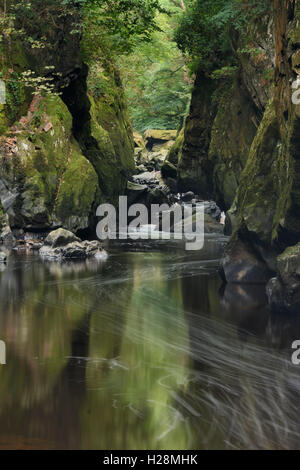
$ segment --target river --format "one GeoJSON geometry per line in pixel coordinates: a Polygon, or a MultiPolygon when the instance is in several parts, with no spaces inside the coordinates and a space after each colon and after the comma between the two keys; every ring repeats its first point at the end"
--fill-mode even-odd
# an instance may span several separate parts
{"type": "Polygon", "coordinates": [[[300,367],[291,364],[291,342],[300,338],[300,319],[270,315],[263,286],[223,286],[218,274],[218,266],[226,238],[207,235],[204,249],[198,253],[186,251],[167,242],[157,246],[112,246],[108,260],[71,263],[46,262],[34,254],[11,253],[7,266],[0,274],[0,339],[6,342],[7,364],[0,366],[0,448],[39,449],[280,449],[299,448],[300,425],[299,414],[300,367]]]}

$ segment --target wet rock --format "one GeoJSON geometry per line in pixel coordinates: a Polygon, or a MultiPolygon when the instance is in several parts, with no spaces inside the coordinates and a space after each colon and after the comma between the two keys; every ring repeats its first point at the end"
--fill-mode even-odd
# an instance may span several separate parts
{"type": "Polygon", "coordinates": [[[68,243],[76,242],[80,242],[80,239],[77,237],[71,232],[61,228],[58,229],[53,231],[49,233],[45,240],[44,244],[50,246],[53,248],[64,246],[70,244],[68,243]]]}
{"type": "Polygon", "coordinates": [[[176,179],[177,177],[177,169],[175,165],[168,161],[166,161],[163,165],[161,169],[161,173],[163,178],[165,179],[169,178],[176,179]]]}
{"type": "Polygon", "coordinates": [[[82,243],[78,242],[73,242],[66,245],[66,246],[61,249],[61,254],[62,258],[69,259],[83,259],[87,258],[87,252],[85,247],[82,243]]]}
{"type": "Polygon", "coordinates": [[[5,263],[7,259],[7,257],[5,253],[4,252],[0,252],[0,263],[5,263]]]}
{"type": "Polygon", "coordinates": [[[221,214],[222,214],[221,210],[216,203],[217,202],[211,201],[205,201],[204,203],[205,213],[209,215],[213,218],[217,220],[219,222],[221,218],[221,214]]]}
{"type": "Polygon", "coordinates": [[[138,175],[134,175],[132,179],[136,183],[144,185],[155,184],[159,184],[159,180],[158,179],[155,171],[151,171],[153,172],[145,172],[138,175]]]}
{"type": "Polygon", "coordinates": [[[149,188],[145,185],[139,184],[134,182],[128,181],[127,186],[126,194],[128,198],[128,204],[130,205],[138,201],[144,196],[145,196],[149,188]]]}
{"type": "Polygon", "coordinates": [[[226,235],[230,236],[233,232],[238,223],[237,218],[237,210],[235,205],[233,205],[230,210],[226,212],[225,225],[225,232],[224,230],[225,235],[226,235]]]}
{"type": "Polygon", "coordinates": [[[147,195],[146,204],[148,207],[152,204],[167,204],[168,202],[168,197],[169,189],[166,187],[160,186],[149,190],[147,195]]]}
{"type": "Polygon", "coordinates": [[[40,256],[46,259],[53,260],[83,260],[89,258],[103,259],[103,260],[107,258],[107,253],[103,249],[101,243],[98,241],[75,241],[64,245],[53,247],[48,245],[44,245],[39,251],[40,256]]]}
{"type": "Polygon", "coordinates": [[[166,184],[169,188],[171,192],[175,195],[175,192],[176,194],[178,189],[177,186],[177,182],[175,178],[169,178],[169,177],[165,179],[166,184]]]}
{"type": "Polygon", "coordinates": [[[146,172],[147,172],[147,170],[146,166],[141,164],[142,165],[137,165],[136,168],[137,173],[140,174],[146,172]]]}
{"type": "Polygon", "coordinates": [[[191,191],[184,193],[181,197],[182,201],[187,202],[192,201],[195,195],[192,191],[191,191]]]}
{"type": "Polygon", "coordinates": [[[26,245],[29,249],[34,250],[38,250],[43,246],[43,242],[39,240],[33,239],[27,239],[26,241],[26,245]]]}
{"type": "Polygon", "coordinates": [[[270,280],[267,286],[267,293],[271,309],[278,312],[285,311],[292,313],[300,313],[300,242],[296,245],[288,248],[277,258],[277,277],[270,280]]]}
{"type": "Polygon", "coordinates": [[[14,246],[16,242],[16,240],[9,226],[7,224],[0,232],[0,243],[2,243],[7,246],[14,246]]]}
{"type": "Polygon", "coordinates": [[[220,273],[224,280],[229,283],[246,283],[253,284],[266,283],[272,276],[272,272],[256,252],[248,245],[236,237],[237,238],[231,240],[231,242],[227,247],[221,262],[221,269],[220,273]]]}

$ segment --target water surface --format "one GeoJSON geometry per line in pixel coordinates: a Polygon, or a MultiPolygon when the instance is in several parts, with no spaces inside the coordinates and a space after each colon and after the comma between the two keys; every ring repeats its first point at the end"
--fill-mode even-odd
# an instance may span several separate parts
{"type": "Polygon", "coordinates": [[[61,263],[41,261],[37,255],[11,253],[7,268],[0,273],[0,338],[7,344],[7,364],[0,366],[0,448],[83,449],[189,449],[300,448],[299,410],[300,368],[291,364],[291,341],[300,338],[300,322],[298,318],[271,316],[266,305],[264,287],[223,286],[217,272],[225,239],[209,237],[203,250],[197,254],[167,244],[141,252],[134,244],[130,251],[115,247],[107,262],[61,263]]]}

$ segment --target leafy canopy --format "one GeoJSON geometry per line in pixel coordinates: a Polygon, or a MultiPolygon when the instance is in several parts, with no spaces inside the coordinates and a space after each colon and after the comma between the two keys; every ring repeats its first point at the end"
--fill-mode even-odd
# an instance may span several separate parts
{"type": "Polygon", "coordinates": [[[238,35],[248,35],[248,26],[255,18],[259,19],[264,15],[269,12],[272,7],[272,0],[189,0],[187,3],[186,13],[181,17],[180,22],[175,34],[175,39],[180,49],[192,58],[192,67],[195,71],[201,69],[205,72],[211,72],[216,69],[235,64],[235,52],[232,43],[232,39],[238,35]]]}

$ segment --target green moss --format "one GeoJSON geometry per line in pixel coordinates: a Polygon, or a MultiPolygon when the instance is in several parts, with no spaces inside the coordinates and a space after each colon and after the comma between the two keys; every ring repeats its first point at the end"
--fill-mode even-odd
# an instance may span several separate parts
{"type": "Polygon", "coordinates": [[[240,82],[236,79],[233,83],[223,83],[218,92],[218,110],[212,127],[209,154],[213,169],[213,187],[214,197],[221,206],[228,210],[231,206],[234,200],[239,182],[241,173],[246,163],[251,145],[257,130],[254,124],[256,117],[256,112],[253,105],[249,100],[247,96],[240,86],[240,82]]]}
{"type": "Polygon", "coordinates": [[[290,247],[287,248],[282,254],[278,256],[278,260],[279,262],[284,261],[289,258],[294,257],[299,257],[300,259],[300,243],[297,244],[297,245],[290,247]]]}
{"type": "Polygon", "coordinates": [[[95,171],[91,164],[82,154],[78,144],[75,140],[72,140],[72,151],[69,164],[64,174],[62,179],[58,196],[56,203],[56,208],[55,212],[59,219],[63,221],[65,226],[68,228],[72,227],[75,231],[86,228],[89,224],[89,220],[92,215],[90,209],[100,201],[100,195],[98,187],[98,179],[95,171]]]}
{"type": "Polygon", "coordinates": [[[12,183],[20,195],[13,206],[15,215],[11,221],[13,226],[42,227],[50,226],[53,222],[61,223],[70,229],[77,230],[87,228],[93,211],[93,207],[99,200],[98,179],[94,169],[91,164],[82,154],[78,144],[72,137],[72,118],[66,106],[58,96],[43,98],[33,117],[27,124],[26,130],[17,136],[17,142],[18,152],[8,159],[3,158],[0,171],[2,180],[7,182],[8,188],[12,183]]]}
{"type": "Polygon", "coordinates": [[[180,132],[174,144],[171,148],[166,158],[166,161],[168,161],[174,165],[177,166],[181,159],[182,155],[182,148],[184,140],[184,127],[180,132]]]}
{"type": "Polygon", "coordinates": [[[92,104],[92,119],[104,129],[108,134],[116,156],[123,168],[131,174],[134,170],[135,166],[134,161],[134,152],[133,131],[129,117],[126,100],[120,77],[118,72],[111,58],[106,57],[106,53],[102,53],[101,67],[98,63],[90,68],[87,81],[89,97],[92,104]]]}
{"type": "Polygon", "coordinates": [[[291,203],[291,190],[293,179],[293,167],[290,155],[286,146],[281,142],[278,123],[274,103],[271,101],[266,110],[264,116],[255,138],[251,147],[247,164],[242,174],[236,202],[238,208],[239,228],[244,222],[249,231],[255,233],[263,241],[270,243],[278,237],[278,231],[280,225],[284,226],[285,218],[291,203]]]}

